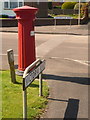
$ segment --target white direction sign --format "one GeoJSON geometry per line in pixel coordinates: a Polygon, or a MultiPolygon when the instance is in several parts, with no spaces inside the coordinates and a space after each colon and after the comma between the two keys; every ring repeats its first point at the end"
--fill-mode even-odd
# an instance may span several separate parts
{"type": "Polygon", "coordinates": [[[30,74],[29,72],[28,74],[23,80],[23,84],[24,82],[23,87],[23,89],[26,89],[33,81],[45,68],[45,60],[41,63],[31,71],[30,70],[30,74]]]}
{"type": "Polygon", "coordinates": [[[57,17],[54,17],[54,19],[74,19],[72,17],[66,16],[61,16],[57,17]]]}

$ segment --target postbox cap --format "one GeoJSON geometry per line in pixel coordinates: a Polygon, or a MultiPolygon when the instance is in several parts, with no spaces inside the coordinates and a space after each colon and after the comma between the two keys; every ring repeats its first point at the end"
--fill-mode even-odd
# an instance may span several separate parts
{"type": "Polygon", "coordinates": [[[31,18],[30,19],[32,18],[33,19],[35,14],[37,13],[38,9],[38,8],[27,6],[21,6],[23,7],[14,8],[13,10],[16,14],[16,19],[27,19],[31,18]],[[30,18],[30,17],[28,16],[33,16],[30,18]]]}
{"type": "Polygon", "coordinates": [[[37,11],[38,9],[38,8],[27,6],[23,6],[21,7],[15,8],[12,10],[16,12],[17,11],[37,11]]]}

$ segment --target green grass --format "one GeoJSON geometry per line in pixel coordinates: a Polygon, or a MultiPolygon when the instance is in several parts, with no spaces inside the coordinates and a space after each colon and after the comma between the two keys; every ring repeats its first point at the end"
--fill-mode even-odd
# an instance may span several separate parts
{"type": "Polygon", "coordinates": [[[11,19],[11,20],[16,18],[0,18],[1,20],[6,19],[11,19]]]}
{"type": "Polygon", "coordinates": [[[61,14],[63,15],[59,15],[49,14],[53,17],[66,16],[74,18],[72,19],[77,19],[78,18],[78,14],[71,14],[65,15],[61,14]]]}
{"type": "Polygon", "coordinates": [[[11,19],[9,18],[0,18],[1,19],[11,19]]]}
{"type": "MultiPolygon", "coordinates": [[[[2,75],[2,118],[22,118],[23,114],[22,114],[23,112],[22,107],[23,109],[22,103],[23,105],[22,100],[22,77],[18,76],[17,75],[17,80],[19,84],[13,84],[10,79],[10,76],[9,71],[0,71],[0,79],[2,75]]],[[[41,114],[43,109],[46,107],[47,101],[46,97],[48,96],[48,91],[47,82],[45,81],[43,81],[43,97],[40,97],[38,96],[39,92],[39,82],[40,81],[36,80],[27,88],[27,103],[28,109],[27,114],[28,118],[33,118],[37,117],[41,114]]],[[[0,90],[1,92],[1,88],[0,90]]]]}

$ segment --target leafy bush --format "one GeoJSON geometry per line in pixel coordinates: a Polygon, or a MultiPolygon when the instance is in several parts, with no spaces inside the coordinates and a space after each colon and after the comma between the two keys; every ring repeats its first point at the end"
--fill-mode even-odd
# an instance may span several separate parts
{"type": "Polygon", "coordinates": [[[17,16],[10,16],[5,14],[1,14],[3,15],[0,15],[0,18],[15,18],[17,16]]]}
{"type": "Polygon", "coordinates": [[[1,16],[0,14],[0,18],[8,18],[10,16],[3,14],[1,16]]]}
{"type": "MultiPolygon", "coordinates": [[[[74,8],[75,10],[79,10],[79,3],[75,4],[74,8]]],[[[80,3],[80,9],[84,8],[86,5],[85,3],[80,3]]]]}
{"type": "Polygon", "coordinates": [[[61,8],[64,9],[74,9],[74,7],[77,2],[66,2],[64,3],[63,3],[61,8]]]}
{"type": "Polygon", "coordinates": [[[61,6],[54,6],[56,7],[52,7],[55,9],[61,9],[61,6]]]}
{"type": "MultiPolygon", "coordinates": [[[[80,13],[81,17],[84,17],[86,13],[85,11],[87,10],[85,10],[87,6],[87,3],[80,3],[80,13]]],[[[74,8],[75,10],[79,10],[79,3],[77,3],[74,8]]]]}

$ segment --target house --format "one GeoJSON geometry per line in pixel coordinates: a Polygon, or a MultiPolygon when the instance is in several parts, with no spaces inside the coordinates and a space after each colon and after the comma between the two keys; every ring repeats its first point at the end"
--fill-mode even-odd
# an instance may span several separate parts
{"type": "Polygon", "coordinates": [[[26,2],[23,0],[2,0],[2,2],[0,2],[0,14],[3,14],[11,16],[15,16],[15,14],[12,10],[13,8],[20,7],[26,5],[35,7],[39,8],[39,10],[37,14],[37,17],[42,17],[43,18],[48,16],[48,3],[46,2],[26,2]]]}
{"type": "Polygon", "coordinates": [[[24,5],[24,4],[23,0],[16,0],[16,2],[13,2],[13,0],[2,0],[4,1],[0,2],[0,6],[1,10],[0,8],[0,14],[3,14],[11,16],[15,16],[15,13],[11,10],[16,7],[20,7],[24,5]]]}
{"type": "MultiPolygon", "coordinates": [[[[44,18],[48,16],[48,2],[24,2],[24,5],[33,6],[33,7],[39,8],[39,11],[38,10],[37,17],[39,17],[39,18],[44,18]]],[[[40,1],[40,0],[37,0],[37,1],[40,1]]],[[[44,1],[47,1],[47,0],[44,0],[44,1]]],[[[42,1],[42,0],[41,1],[42,1]]]]}
{"type": "Polygon", "coordinates": [[[52,6],[53,8],[57,6],[61,6],[65,1],[66,0],[53,0],[52,2],[52,6]]]}

